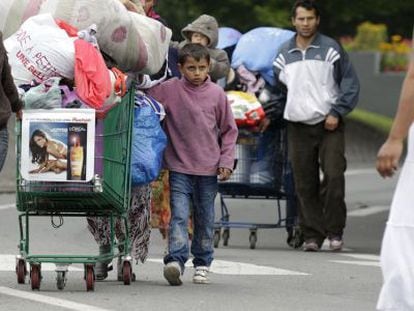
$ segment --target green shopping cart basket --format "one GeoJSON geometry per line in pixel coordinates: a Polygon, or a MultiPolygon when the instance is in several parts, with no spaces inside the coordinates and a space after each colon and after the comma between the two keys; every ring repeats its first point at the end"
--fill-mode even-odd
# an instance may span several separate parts
{"type": "Polygon", "coordinates": [[[26,275],[30,274],[30,283],[33,290],[41,288],[41,263],[56,263],[57,285],[58,289],[64,289],[67,279],[68,265],[73,264],[84,264],[84,276],[87,291],[94,290],[95,279],[94,270],[96,262],[110,260],[119,256],[122,260],[122,272],[124,284],[129,285],[133,277],[131,263],[127,216],[127,210],[129,206],[131,189],[130,174],[131,143],[133,119],[134,93],[132,88],[123,98],[122,102],[102,111],[96,111],[96,116],[103,124],[103,133],[96,133],[95,140],[103,140],[103,151],[101,155],[95,155],[95,161],[101,161],[103,168],[102,178],[95,175],[92,181],[83,183],[75,182],[59,182],[29,181],[23,178],[20,170],[22,150],[22,125],[19,121],[16,126],[16,149],[17,159],[16,204],[19,216],[20,241],[19,245],[20,253],[16,259],[16,271],[18,284],[25,283],[26,275]],[[110,222],[110,229],[111,251],[104,255],[64,255],[60,254],[52,255],[35,255],[30,253],[29,219],[33,217],[108,217],[110,222]],[[116,217],[122,219],[125,229],[125,241],[115,241],[114,225],[116,217]]]}

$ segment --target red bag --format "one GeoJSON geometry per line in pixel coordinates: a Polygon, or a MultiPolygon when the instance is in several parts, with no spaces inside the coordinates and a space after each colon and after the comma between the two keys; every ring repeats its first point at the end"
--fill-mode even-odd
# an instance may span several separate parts
{"type": "Polygon", "coordinates": [[[108,69],[100,52],[96,49],[89,42],[79,39],[74,41],[75,47],[75,77],[76,93],[82,101],[93,108],[101,108],[106,99],[111,95],[111,82],[108,69]]]}

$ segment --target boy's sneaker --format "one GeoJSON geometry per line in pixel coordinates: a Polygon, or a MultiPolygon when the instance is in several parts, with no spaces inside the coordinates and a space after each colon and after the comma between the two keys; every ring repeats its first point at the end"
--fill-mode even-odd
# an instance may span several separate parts
{"type": "Polygon", "coordinates": [[[320,248],[317,242],[313,239],[308,239],[310,240],[305,240],[304,244],[303,245],[303,250],[306,252],[315,252],[319,251],[320,248]]]}
{"type": "Polygon", "coordinates": [[[182,285],[182,282],[180,278],[181,274],[181,267],[179,263],[175,261],[167,263],[164,267],[164,269],[163,273],[166,280],[167,280],[169,284],[173,286],[177,286],[182,285]]]}
{"type": "Polygon", "coordinates": [[[341,251],[343,247],[344,243],[341,237],[333,237],[329,239],[330,241],[329,246],[330,250],[335,251],[341,251]]]}
{"type": "Polygon", "coordinates": [[[195,272],[193,278],[193,283],[200,284],[209,284],[210,282],[209,277],[208,279],[209,267],[205,266],[198,266],[196,267],[195,268],[195,272]]]}

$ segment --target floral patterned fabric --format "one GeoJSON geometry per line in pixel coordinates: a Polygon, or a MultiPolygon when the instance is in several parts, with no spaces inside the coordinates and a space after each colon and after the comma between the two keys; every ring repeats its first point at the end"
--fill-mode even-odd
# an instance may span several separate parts
{"type": "MultiPolygon", "coordinates": [[[[131,204],[128,213],[128,223],[130,234],[131,254],[137,261],[145,262],[147,257],[151,231],[150,220],[151,192],[151,188],[148,184],[144,186],[134,187],[131,192],[131,204]]],[[[92,233],[96,241],[100,246],[110,244],[110,222],[108,217],[88,217],[87,219],[89,231],[92,233]]],[[[115,235],[119,242],[125,239],[125,233],[124,222],[117,218],[115,222],[115,235]]]]}
{"type": "Polygon", "coordinates": [[[158,179],[151,184],[152,190],[151,213],[151,224],[152,228],[158,228],[164,240],[167,238],[168,228],[171,215],[170,206],[170,191],[168,179],[168,171],[163,170],[160,175],[158,179]]]}
{"type": "MultiPolygon", "coordinates": [[[[158,228],[163,238],[163,239],[167,239],[168,233],[169,224],[171,216],[170,203],[170,193],[169,178],[169,174],[167,170],[163,170],[160,175],[158,179],[151,184],[152,190],[151,213],[151,224],[152,228],[158,228]]],[[[189,238],[191,239],[193,234],[192,215],[191,211],[188,228],[189,238]]]]}

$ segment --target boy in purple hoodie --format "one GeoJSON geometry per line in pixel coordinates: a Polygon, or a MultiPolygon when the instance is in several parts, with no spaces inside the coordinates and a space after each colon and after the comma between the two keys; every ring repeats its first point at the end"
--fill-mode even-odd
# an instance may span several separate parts
{"type": "Polygon", "coordinates": [[[191,245],[191,252],[194,257],[193,262],[195,270],[193,283],[204,284],[209,283],[208,272],[213,259],[214,203],[218,186],[217,178],[223,181],[230,177],[234,163],[235,148],[238,132],[229,103],[223,90],[216,84],[211,81],[208,73],[210,60],[209,51],[199,44],[188,44],[179,50],[179,67],[182,77],[168,80],[150,89],[148,93],[159,101],[164,104],[167,115],[164,125],[169,141],[164,157],[164,166],[170,171],[169,180],[170,184],[171,218],[169,228],[169,240],[168,253],[164,258],[164,276],[171,285],[182,285],[180,278],[184,271],[184,266],[189,257],[189,243],[187,226],[191,205],[193,209],[194,223],[194,234],[191,245]]]}

